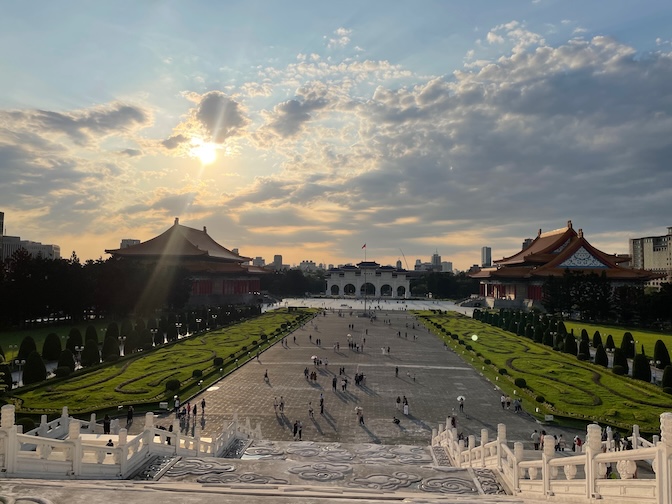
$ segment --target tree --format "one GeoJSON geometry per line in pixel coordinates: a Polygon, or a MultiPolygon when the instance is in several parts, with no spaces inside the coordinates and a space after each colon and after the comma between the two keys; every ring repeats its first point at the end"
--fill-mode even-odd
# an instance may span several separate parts
{"type": "Polygon", "coordinates": [[[102,355],[103,361],[107,362],[116,360],[120,357],[119,341],[115,338],[107,334],[103,343],[102,351],[102,355]]]}
{"type": "Polygon", "coordinates": [[[100,354],[98,349],[98,345],[95,341],[91,340],[87,340],[84,345],[84,348],[81,355],[81,363],[83,367],[87,367],[101,363],[100,362],[100,354]]]}
{"type": "Polygon", "coordinates": [[[76,365],[74,354],[70,350],[66,348],[61,353],[59,357],[57,367],[68,367],[72,373],[75,371],[76,365]]]}
{"type": "Polygon", "coordinates": [[[600,345],[597,346],[594,359],[595,364],[602,366],[606,368],[608,367],[608,357],[607,353],[601,343],[600,345]]]}
{"type": "Polygon", "coordinates": [[[543,339],[542,343],[547,346],[552,347],[553,347],[553,336],[550,330],[547,329],[544,333],[543,335],[543,339]]]}
{"type": "Polygon", "coordinates": [[[85,341],[92,340],[97,344],[99,343],[98,336],[96,328],[92,325],[90,325],[86,327],[85,334],[85,341]]]}
{"type": "Polygon", "coordinates": [[[663,341],[659,339],[655,342],[653,361],[654,359],[655,364],[658,369],[663,369],[672,363],[670,361],[670,356],[668,351],[663,341]]]}
{"type": "Polygon", "coordinates": [[[570,333],[565,336],[564,344],[563,348],[563,352],[569,354],[576,356],[578,351],[577,344],[576,340],[573,334],[570,333]]]}
{"type": "Polygon", "coordinates": [[[83,339],[81,333],[78,328],[72,328],[69,332],[68,337],[66,341],[66,348],[70,350],[74,355],[76,352],[76,347],[83,347],[83,339]]]}
{"type": "Polygon", "coordinates": [[[589,343],[586,339],[582,339],[580,342],[579,346],[578,353],[584,355],[586,360],[590,360],[590,348],[589,343]]]}
{"type": "Polygon", "coordinates": [[[596,348],[601,345],[602,345],[602,341],[601,337],[600,332],[596,330],[593,336],[592,345],[595,349],[596,348]]]}
{"type": "MultiPolygon", "coordinates": [[[[118,323],[114,322],[110,322],[106,330],[106,336],[110,336],[116,339],[120,336],[118,323]]],[[[124,335],[128,337],[128,334],[124,335]]]]}
{"type": "Polygon", "coordinates": [[[615,348],[613,355],[613,367],[620,366],[624,368],[626,375],[629,371],[629,366],[626,354],[619,348],[615,348]]]}
{"type": "Polygon", "coordinates": [[[61,345],[61,341],[58,335],[52,332],[48,334],[44,341],[43,345],[42,354],[42,358],[47,361],[53,361],[57,360],[62,350],[61,345]]]}
{"type": "Polygon", "coordinates": [[[662,385],[663,389],[668,388],[672,388],[672,365],[669,365],[664,368],[662,380],[662,385]]]}
{"type": "Polygon", "coordinates": [[[22,341],[20,345],[19,351],[17,357],[18,360],[27,360],[27,357],[34,351],[36,351],[36,344],[34,340],[31,336],[26,336],[22,341]]]}
{"type": "Polygon", "coordinates": [[[35,350],[29,354],[23,369],[23,383],[27,385],[40,382],[45,380],[47,376],[47,373],[45,365],[39,353],[35,350]]]}
{"type": "Polygon", "coordinates": [[[630,332],[625,332],[621,342],[620,348],[628,358],[634,358],[636,349],[635,344],[634,338],[630,332]]]}
{"type": "Polygon", "coordinates": [[[605,348],[609,350],[613,350],[616,348],[615,345],[613,338],[613,337],[610,333],[607,337],[606,341],[605,348]]]}
{"type": "Polygon", "coordinates": [[[634,379],[643,380],[641,381],[651,382],[651,370],[649,362],[646,356],[640,353],[636,355],[633,359],[633,371],[632,375],[634,379]]]}

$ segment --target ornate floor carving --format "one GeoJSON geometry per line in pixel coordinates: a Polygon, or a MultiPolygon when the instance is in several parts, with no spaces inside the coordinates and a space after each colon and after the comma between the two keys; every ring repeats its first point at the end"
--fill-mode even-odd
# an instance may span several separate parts
{"type": "Polygon", "coordinates": [[[484,493],[490,495],[506,495],[506,492],[499,482],[494,472],[490,469],[474,468],[473,471],[484,493]]]}

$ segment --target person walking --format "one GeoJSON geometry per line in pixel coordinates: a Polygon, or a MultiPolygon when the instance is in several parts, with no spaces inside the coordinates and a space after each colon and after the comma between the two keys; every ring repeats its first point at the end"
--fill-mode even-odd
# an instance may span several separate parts
{"type": "Polygon", "coordinates": [[[202,398],[201,403],[201,414],[204,415],[206,405],[206,401],[205,398],[202,398]]]}
{"type": "Polygon", "coordinates": [[[284,412],[285,404],[283,396],[281,396],[280,399],[279,405],[279,409],[282,415],[284,412]]]}
{"type": "Polygon", "coordinates": [[[133,422],[134,410],[132,405],[130,405],[128,406],[127,415],[127,424],[131,424],[133,422]]]}
{"type": "Polygon", "coordinates": [[[310,418],[313,419],[314,419],[314,411],[312,406],[312,402],[309,402],[309,406],[308,413],[310,418]]]}
{"type": "Polygon", "coordinates": [[[197,415],[197,405],[194,405],[193,409],[193,413],[195,419],[197,415]]]}
{"type": "Polygon", "coordinates": [[[534,450],[539,450],[540,444],[540,435],[536,429],[535,429],[531,435],[531,439],[534,446],[534,450]]]}
{"type": "Polygon", "coordinates": [[[324,399],[322,396],[320,399],[319,405],[320,403],[320,414],[323,415],[324,413],[324,399]]]}
{"type": "Polygon", "coordinates": [[[296,420],[293,425],[293,437],[295,441],[297,439],[298,431],[298,420],[296,420]]]}
{"type": "Polygon", "coordinates": [[[401,400],[400,396],[397,396],[396,403],[396,409],[399,410],[401,409],[401,400]]]}
{"type": "Polygon", "coordinates": [[[302,423],[299,419],[299,421],[297,421],[298,425],[298,438],[300,442],[302,439],[302,423]]]}
{"type": "Polygon", "coordinates": [[[279,404],[278,402],[277,397],[274,397],[273,408],[274,406],[274,411],[277,415],[278,406],[279,404]]]}
{"type": "Polygon", "coordinates": [[[459,410],[462,414],[464,411],[464,404],[465,398],[462,396],[460,396],[459,400],[458,398],[459,406],[459,410]]]}
{"type": "Polygon", "coordinates": [[[399,370],[398,366],[395,366],[395,377],[398,377],[399,371],[399,370]]]}
{"type": "Polygon", "coordinates": [[[103,421],[104,434],[106,435],[110,434],[111,426],[111,420],[108,414],[106,414],[103,421]]]}

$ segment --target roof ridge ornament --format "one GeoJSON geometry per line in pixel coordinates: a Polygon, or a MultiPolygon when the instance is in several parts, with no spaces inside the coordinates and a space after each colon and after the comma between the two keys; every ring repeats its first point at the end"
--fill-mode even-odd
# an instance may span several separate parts
{"type": "Polygon", "coordinates": [[[573,229],[572,221],[568,219],[567,224],[568,229],[573,229]]]}
{"type": "Polygon", "coordinates": [[[578,231],[578,236],[579,238],[583,238],[583,230],[580,228],[578,231]]]}
{"type": "Polygon", "coordinates": [[[174,224],[174,225],[178,225],[179,223],[179,217],[175,217],[174,224]]]}

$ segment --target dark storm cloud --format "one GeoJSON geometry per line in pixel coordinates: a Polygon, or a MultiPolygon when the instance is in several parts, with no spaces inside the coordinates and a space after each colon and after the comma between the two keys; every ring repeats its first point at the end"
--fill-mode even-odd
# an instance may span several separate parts
{"type": "Polygon", "coordinates": [[[167,139],[163,140],[161,143],[165,148],[171,150],[176,148],[183,143],[187,142],[189,139],[179,133],[178,135],[172,136],[167,139]]]}

